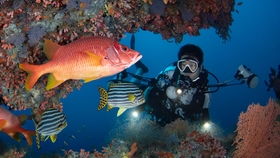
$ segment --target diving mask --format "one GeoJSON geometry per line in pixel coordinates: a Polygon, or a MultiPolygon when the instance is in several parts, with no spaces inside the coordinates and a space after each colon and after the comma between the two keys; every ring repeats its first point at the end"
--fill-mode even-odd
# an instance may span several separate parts
{"type": "Polygon", "coordinates": [[[183,59],[182,59],[178,61],[177,62],[177,66],[180,71],[180,72],[185,73],[192,73],[196,72],[199,66],[198,61],[192,58],[185,58],[183,59]]]}

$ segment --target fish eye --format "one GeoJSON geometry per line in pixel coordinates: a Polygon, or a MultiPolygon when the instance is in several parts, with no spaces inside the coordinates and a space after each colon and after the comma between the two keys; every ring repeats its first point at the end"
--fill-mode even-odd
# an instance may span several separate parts
{"type": "Polygon", "coordinates": [[[124,51],[127,51],[129,49],[126,47],[122,47],[123,52],[124,51]]]}

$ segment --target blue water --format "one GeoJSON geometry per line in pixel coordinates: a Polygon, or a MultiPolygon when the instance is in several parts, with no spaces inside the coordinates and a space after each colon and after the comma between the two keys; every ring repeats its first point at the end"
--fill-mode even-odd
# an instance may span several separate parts
{"type": "MultiPolygon", "coordinates": [[[[251,89],[245,85],[222,88],[218,92],[211,95],[210,114],[213,121],[228,133],[233,132],[236,126],[238,119],[239,113],[246,110],[249,104],[254,103],[258,103],[265,105],[270,97],[275,98],[273,91],[267,92],[263,80],[267,80],[270,67],[276,68],[280,63],[280,39],[280,18],[276,16],[279,15],[280,1],[266,0],[268,1],[255,0],[253,1],[245,1],[243,5],[237,7],[240,13],[233,13],[233,23],[231,27],[231,39],[225,42],[216,34],[214,29],[201,30],[201,36],[192,37],[185,35],[184,40],[180,43],[169,42],[165,40],[158,34],[154,34],[150,32],[140,31],[135,34],[136,40],[136,50],[140,52],[143,56],[142,61],[150,70],[145,76],[150,77],[154,77],[169,64],[177,59],[177,52],[182,45],[189,43],[195,44],[201,47],[204,52],[204,67],[216,75],[220,81],[224,81],[232,79],[239,65],[243,64],[249,67],[255,73],[259,76],[260,82],[257,88],[251,89]]],[[[117,110],[105,111],[97,111],[99,95],[97,90],[98,86],[107,87],[107,81],[113,78],[111,77],[102,79],[85,84],[80,90],[76,90],[65,99],[62,100],[64,107],[64,112],[67,114],[68,126],[63,132],[59,134],[57,142],[53,144],[49,141],[42,143],[40,153],[58,152],[62,149],[71,149],[78,150],[81,148],[88,150],[99,149],[103,146],[106,146],[110,140],[109,136],[110,132],[115,126],[116,120],[130,116],[127,114],[118,119],[116,116],[117,110]],[[65,140],[70,146],[62,144],[65,140]],[[70,135],[74,135],[76,139],[71,138],[70,135]]],[[[14,145],[20,145],[4,134],[0,133],[0,139],[9,142],[14,145]]],[[[129,45],[131,35],[127,34],[121,41],[122,44],[129,45]]],[[[30,128],[34,128],[31,121],[25,127],[30,128]]],[[[127,71],[134,72],[136,68],[132,67],[127,71]]],[[[37,151],[35,144],[32,150],[37,151]]]]}

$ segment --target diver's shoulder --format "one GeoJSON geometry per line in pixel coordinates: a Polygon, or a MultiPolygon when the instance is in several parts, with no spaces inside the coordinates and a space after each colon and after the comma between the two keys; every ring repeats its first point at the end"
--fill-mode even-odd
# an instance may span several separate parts
{"type": "Polygon", "coordinates": [[[167,75],[171,78],[173,75],[175,71],[176,67],[172,65],[171,65],[167,67],[162,71],[159,73],[162,74],[167,75]]]}
{"type": "Polygon", "coordinates": [[[166,67],[164,71],[166,72],[169,71],[175,71],[176,67],[177,66],[171,65],[167,67],[166,67]]]}

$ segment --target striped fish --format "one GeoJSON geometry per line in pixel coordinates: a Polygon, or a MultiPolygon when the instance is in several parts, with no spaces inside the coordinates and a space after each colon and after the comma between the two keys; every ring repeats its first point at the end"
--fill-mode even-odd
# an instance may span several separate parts
{"type": "Polygon", "coordinates": [[[57,135],[58,134],[67,126],[66,118],[65,114],[60,111],[56,109],[50,109],[43,112],[41,119],[36,125],[36,137],[37,147],[40,148],[40,141],[46,141],[50,136],[50,138],[53,143],[56,141],[57,135]]]}
{"type": "Polygon", "coordinates": [[[100,100],[99,104],[98,109],[99,110],[103,109],[107,104],[108,106],[108,110],[115,107],[119,108],[117,115],[118,116],[119,116],[125,111],[130,108],[132,108],[142,104],[145,103],[144,95],[142,90],[135,84],[130,82],[110,82],[109,85],[107,92],[104,88],[98,88],[100,95],[100,100]]]}

